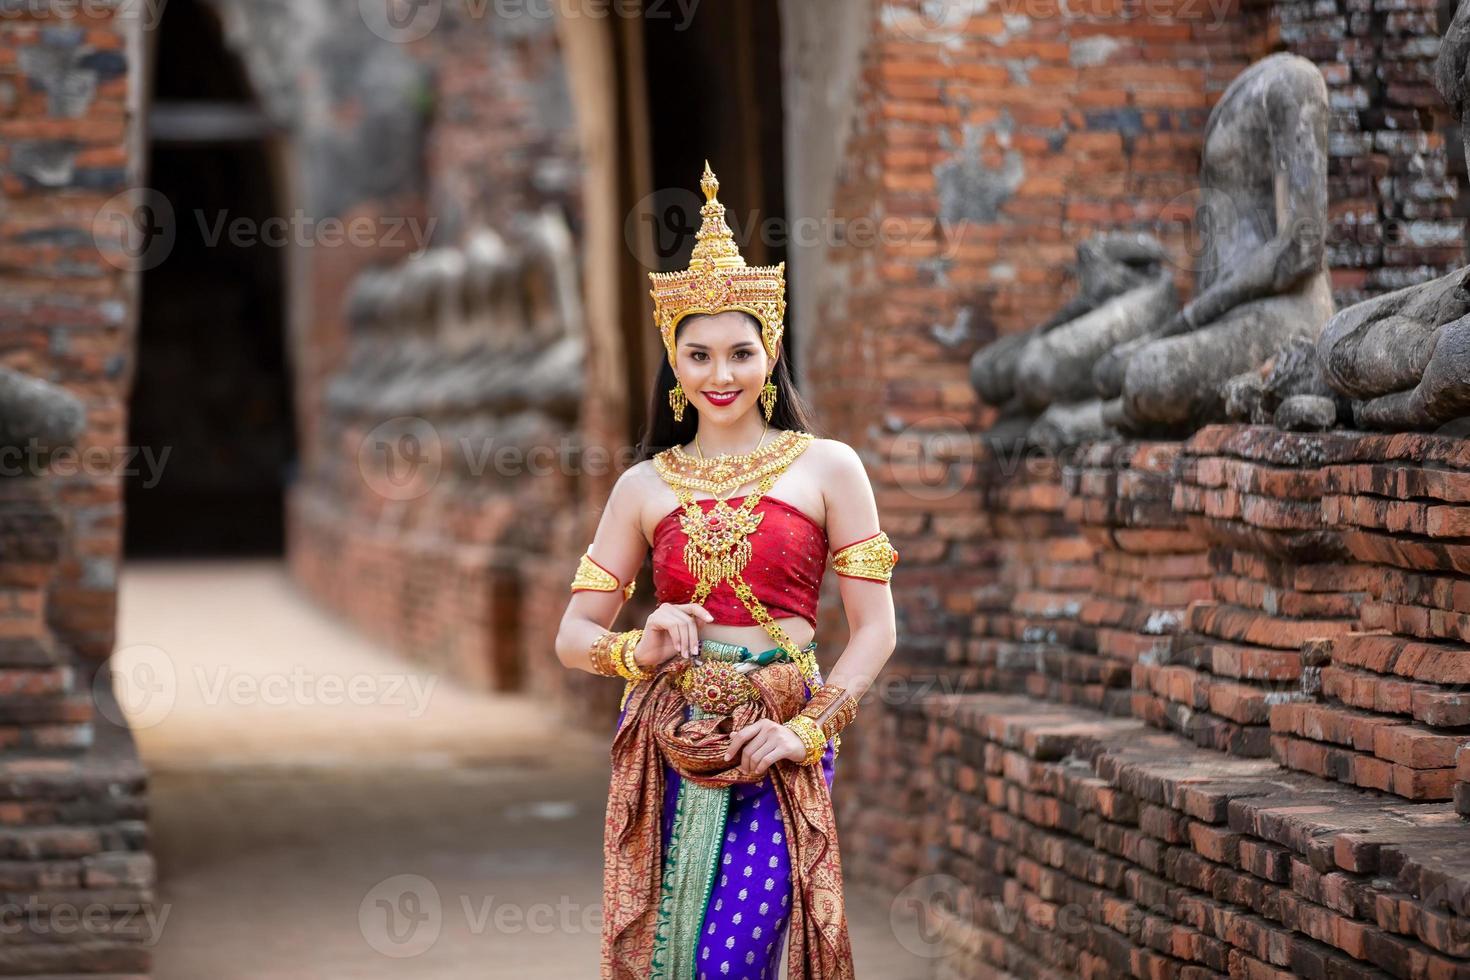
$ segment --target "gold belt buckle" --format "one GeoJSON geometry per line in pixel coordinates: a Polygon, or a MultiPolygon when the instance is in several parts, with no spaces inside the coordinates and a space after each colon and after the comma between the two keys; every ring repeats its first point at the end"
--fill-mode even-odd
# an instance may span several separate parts
{"type": "Polygon", "coordinates": [[[699,660],[677,675],[676,684],[687,701],[707,712],[717,714],[729,714],[741,705],[758,700],[759,692],[745,674],[758,665],[717,660],[699,660]]]}

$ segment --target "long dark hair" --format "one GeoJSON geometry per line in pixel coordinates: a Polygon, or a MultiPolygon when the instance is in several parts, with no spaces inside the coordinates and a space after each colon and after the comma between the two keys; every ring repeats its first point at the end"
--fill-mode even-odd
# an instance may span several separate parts
{"type": "MultiPolygon", "coordinates": [[[[685,408],[683,422],[676,421],[668,402],[668,394],[678,379],[666,356],[659,356],[660,368],[651,393],[646,423],[639,441],[635,462],[646,460],[663,450],[692,441],[698,429],[698,412],[692,403],[685,408]]],[[[780,353],[771,378],[777,389],[777,398],[770,421],[770,428],[806,431],[820,437],[824,436],[815,422],[815,413],[796,388],[791,376],[783,336],[780,353]]],[[[751,315],[738,310],[760,335],[760,323],[751,315]]],[[[675,330],[676,337],[685,322],[687,318],[675,330]]]]}

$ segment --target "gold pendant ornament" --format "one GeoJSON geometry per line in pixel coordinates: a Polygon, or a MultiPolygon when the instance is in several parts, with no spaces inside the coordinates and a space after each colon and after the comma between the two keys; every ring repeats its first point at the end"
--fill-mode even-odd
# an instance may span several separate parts
{"type": "Polygon", "coordinates": [[[707,513],[696,505],[697,516],[687,511],[680,518],[681,528],[688,538],[683,557],[686,565],[698,581],[717,583],[740,574],[748,563],[753,551],[748,536],[758,528],[764,515],[751,512],[753,494],[746,497],[740,508],[732,508],[722,499],[707,513]]]}
{"type": "Polygon", "coordinates": [[[675,420],[679,422],[683,422],[684,410],[688,405],[687,397],[680,382],[676,381],[675,386],[668,392],[668,399],[670,407],[673,412],[675,420]]]}
{"type": "Polygon", "coordinates": [[[729,581],[736,595],[758,623],[764,627],[776,643],[794,659],[810,682],[818,669],[811,651],[799,649],[770,615],[741,576],[753,552],[748,536],[759,528],[763,515],[752,511],[780,475],[816,438],[810,433],[786,429],[766,448],[739,455],[723,454],[713,459],[695,458],[676,445],[654,456],[655,471],[673,489],[683,510],[680,527],[688,537],[683,559],[698,584],[689,602],[701,603],[720,582],[729,581]],[[730,507],[725,499],[742,486],[758,479],[757,488],[745,496],[740,507],[730,507]],[[716,505],[706,513],[693,496],[694,489],[715,495],[716,505]]]}

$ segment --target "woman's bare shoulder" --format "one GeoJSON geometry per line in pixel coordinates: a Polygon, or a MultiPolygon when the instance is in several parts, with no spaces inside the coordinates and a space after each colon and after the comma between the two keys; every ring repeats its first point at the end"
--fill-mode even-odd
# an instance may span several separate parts
{"type": "Polygon", "coordinates": [[[620,474],[613,489],[614,494],[626,493],[634,499],[642,499],[650,487],[660,480],[654,467],[652,460],[642,460],[630,466],[620,474]]]}
{"type": "Polygon", "coordinates": [[[855,449],[840,440],[829,438],[814,438],[808,451],[815,451],[817,461],[822,464],[828,475],[852,474],[855,469],[863,469],[862,459],[855,449]]]}

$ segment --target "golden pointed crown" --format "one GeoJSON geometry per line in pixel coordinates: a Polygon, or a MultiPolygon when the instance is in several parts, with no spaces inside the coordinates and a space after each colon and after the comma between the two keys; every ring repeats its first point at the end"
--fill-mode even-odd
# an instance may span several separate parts
{"type": "Polygon", "coordinates": [[[706,199],[700,210],[702,222],[687,270],[649,274],[654,308],[654,318],[663,339],[671,368],[675,363],[675,330],[683,317],[693,314],[712,314],[734,310],[750,313],[761,323],[763,346],[774,363],[784,327],[785,297],[784,261],[773,266],[747,266],[725,219],[725,207],[717,198],[719,183],[707,160],[700,184],[706,199]]]}

